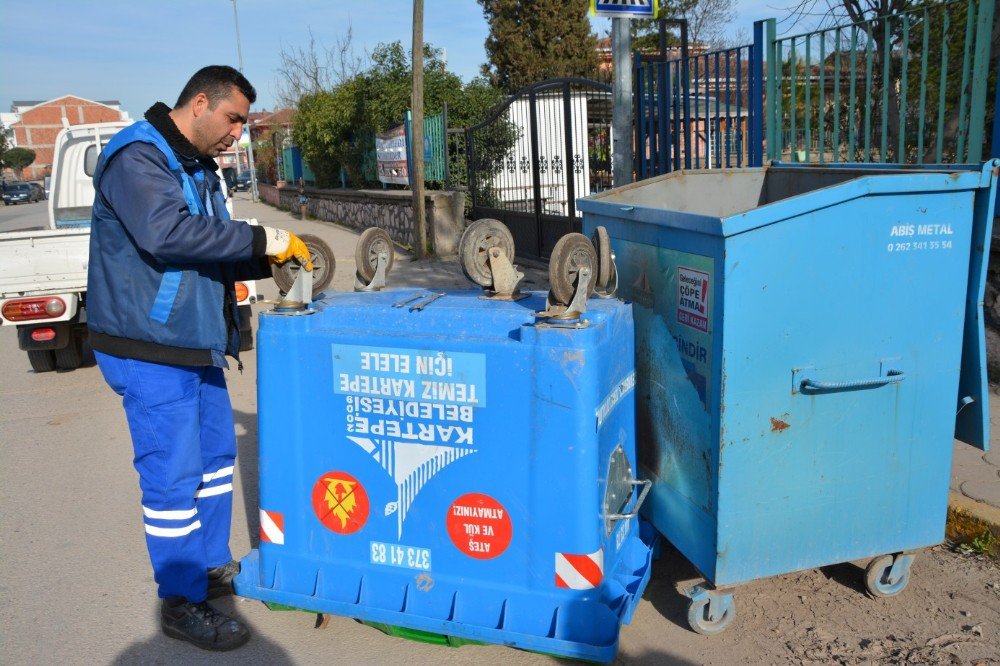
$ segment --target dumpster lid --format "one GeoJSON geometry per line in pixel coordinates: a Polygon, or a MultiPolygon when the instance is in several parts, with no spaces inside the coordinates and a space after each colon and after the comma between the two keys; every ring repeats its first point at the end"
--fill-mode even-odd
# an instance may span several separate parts
{"type": "Polygon", "coordinates": [[[757,229],[843,202],[870,195],[916,192],[977,190],[990,188],[990,170],[980,165],[934,165],[908,166],[881,164],[838,163],[822,165],[773,162],[767,167],[757,168],[678,171],[627,185],[578,200],[578,209],[584,212],[603,214],[642,223],[728,237],[757,229]],[[899,178],[887,178],[883,176],[906,176],[899,178]]]}

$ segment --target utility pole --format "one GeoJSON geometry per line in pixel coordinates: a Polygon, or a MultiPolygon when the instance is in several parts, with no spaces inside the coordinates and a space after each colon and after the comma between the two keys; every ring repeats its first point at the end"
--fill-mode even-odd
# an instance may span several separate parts
{"type": "Polygon", "coordinates": [[[237,7],[236,0],[232,0],[236,33],[237,46],[238,56],[239,70],[242,74],[244,68],[241,47],[239,25],[237,7]]]}
{"type": "Polygon", "coordinates": [[[413,0],[412,73],[411,174],[414,219],[416,230],[417,256],[424,259],[427,252],[427,230],[424,191],[424,147],[423,142],[424,106],[423,59],[423,0],[413,0]]]}
{"type": "Polygon", "coordinates": [[[612,140],[612,166],[613,186],[618,187],[632,182],[633,157],[632,116],[632,96],[633,90],[631,56],[631,42],[629,18],[612,18],[612,52],[614,76],[613,95],[612,140]]]}
{"type": "MultiPolygon", "coordinates": [[[[251,178],[251,195],[253,203],[258,201],[258,191],[253,146],[252,128],[248,120],[247,127],[248,135],[250,140],[247,148],[248,162],[251,178]]],[[[243,74],[244,68],[240,37],[237,4],[237,0],[232,0],[233,5],[239,67],[239,71],[243,74]]],[[[237,168],[239,173],[240,160],[239,159],[239,147],[237,141],[237,168]]]]}

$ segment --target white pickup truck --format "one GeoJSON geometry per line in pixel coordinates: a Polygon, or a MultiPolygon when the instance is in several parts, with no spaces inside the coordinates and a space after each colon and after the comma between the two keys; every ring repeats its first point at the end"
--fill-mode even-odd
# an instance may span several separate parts
{"type": "MultiPolygon", "coordinates": [[[[65,127],[55,141],[47,229],[0,233],[0,326],[17,326],[19,348],[26,351],[31,367],[37,372],[78,368],[83,361],[86,336],[86,292],[89,251],[91,209],[94,198],[92,179],[101,148],[127,123],[116,122],[65,127]]],[[[240,312],[241,352],[253,347],[250,304],[257,300],[256,284],[250,281],[236,284],[240,312]]]]}

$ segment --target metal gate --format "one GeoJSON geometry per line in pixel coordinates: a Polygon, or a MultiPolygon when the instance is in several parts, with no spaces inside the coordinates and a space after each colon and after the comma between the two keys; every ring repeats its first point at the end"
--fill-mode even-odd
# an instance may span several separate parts
{"type": "Polygon", "coordinates": [[[466,130],[469,193],[472,207],[471,219],[494,218],[503,222],[513,234],[517,254],[526,257],[547,258],[559,238],[569,232],[580,231],[582,218],[576,208],[576,199],[611,187],[611,149],[612,90],[610,86],[596,81],[577,78],[558,78],[536,83],[521,89],[491,113],[484,122],[466,130]]]}

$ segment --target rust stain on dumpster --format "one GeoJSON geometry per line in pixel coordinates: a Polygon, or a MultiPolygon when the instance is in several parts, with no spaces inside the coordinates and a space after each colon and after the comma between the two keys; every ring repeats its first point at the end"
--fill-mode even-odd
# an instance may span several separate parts
{"type": "Polygon", "coordinates": [[[789,428],[790,424],[784,420],[773,417],[770,417],[771,427],[772,432],[781,432],[789,428]]]}

